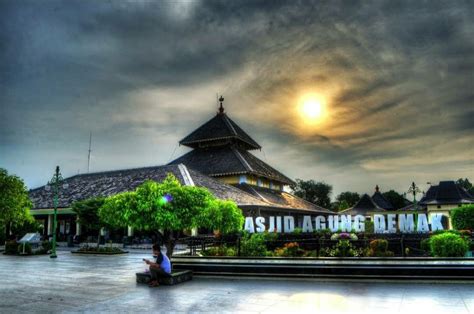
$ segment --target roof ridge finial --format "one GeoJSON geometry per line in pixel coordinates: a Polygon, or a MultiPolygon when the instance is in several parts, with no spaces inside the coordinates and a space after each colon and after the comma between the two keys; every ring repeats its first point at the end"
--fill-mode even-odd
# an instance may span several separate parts
{"type": "Polygon", "coordinates": [[[217,113],[222,114],[224,113],[224,109],[223,105],[224,97],[221,95],[219,99],[218,99],[220,103],[219,112],[217,113]]]}
{"type": "Polygon", "coordinates": [[[378,193],[379,192],[379,188],[378,183],[375,188],[375,192],[378,193]]]}

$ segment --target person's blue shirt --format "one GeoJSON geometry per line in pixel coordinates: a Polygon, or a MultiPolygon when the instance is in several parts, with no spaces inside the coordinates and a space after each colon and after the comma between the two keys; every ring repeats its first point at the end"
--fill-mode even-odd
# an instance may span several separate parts
{"type": "Polygon", "coordinates": [[[169,259],[166,255],[161,252],[160,251],[160,255],[157,258],[156,263],[159,264],[161,269],[165,272],[169,274],[171,273],[171,263],[169,259]]]}

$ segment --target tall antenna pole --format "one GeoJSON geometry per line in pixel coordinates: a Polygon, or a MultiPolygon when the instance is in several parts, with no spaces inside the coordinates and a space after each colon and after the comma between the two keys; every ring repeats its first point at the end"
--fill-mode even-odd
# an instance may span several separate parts
{"type": "Polygon", "coordinates": [[[91,152],[91,144],[92,136],[92,132],[90,132],[89,148],[88,153],[88,160],[87,171],[89,174],[90,168],[91,152]]]}

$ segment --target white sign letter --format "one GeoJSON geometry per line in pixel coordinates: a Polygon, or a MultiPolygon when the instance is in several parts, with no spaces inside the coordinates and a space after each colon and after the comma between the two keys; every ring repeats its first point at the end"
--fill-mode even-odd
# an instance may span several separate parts
{"type": "Polygon", "coordinates": [[[266,228],[264,224],[265,222],[265,218],[263,217],[257,217],[255,221],[256,226],[257,224],[256,232],[261,233],[263,233],[264,232],[266,228]]]}
{"type": "Polygon", "coordinates": [[[303,224],[302,231],[305,233],[309,232],[313,232],[313,228],[311,218],[311,216],[309,216],[305,215],[303,218],[303,224]]]}
{"type": "Polygon", "coordinates": [[[442,223],[441,219],[442,221],[443,214],[436,213],[436,214],[431,215],[431,231],[443,230],[444,229],[442,223]]]}
{"type": "Polygon", "coordinates": [[[356,215],[354,218],[354,230],[357,232],[365,232],[365,217],[362,215],[356,215]]]}
{"type": "Polygon", "coordinates": [[[275,232],[275,218],[274,216],[270,216],[269,219],[269,225],[268,232],[275,232]]]}
{"type": "Polygon", "coordinates": [[[409,233],[414,232],[414,218],[413,214],[399,214],[398,217],[398,223],[400,232],[405,233],[409,233]]]}
{"type": "Polygon", "coordinates": [[[378,214],[374,214],[374,233],[384,233],[385,229],[386,231],[385,222],[385,217],[382,215],[378,214]]]}
{"type": "Polygon", "coordinates": [[[329,229],[333,232],[337,232],[339,228],[339,220],[337,215],[330,215],[328,218],[328,224],[329,229]]]}
{"type": "Polygon", "coordinates": [[[352,223],[351,219],[351,215],[342,215],[340,216],[341,222],[341,226],[340,224],[341,231],[346,232],[351,232],[352,228],[351,222],[352,223]]]}
{"type": "Polygon", "coordinates": [[[395,217],[396,219],[396,214],[388,214],[387,217],[387,228],[389,233],[396,233],[396,230],[397,232],[395,217]]]}
{"type": "Polygon", "coordinates": [[[276,231],[277,233],[281,233],[282,231],[282,218],[281,216],[277,216],[276,219],[276,229],[277,227],[276,231]]]}
{"type": "Polygon", "coordinates": [[[326,220],[324,216],[317,216],[315,219],[315,226],[316,230],[321,230],[326,229],[326,220]]]}
{"type": "Polygon", "coordinates": [[[294,217],[292,216],[284,216],[284,230],[286,233],[290,233],[294,231],[294,217]]]}
{"type": "Polygon", "coordinates": [[[417,224],[417,231],[422,233],[426,233],[429,232],[429,226],[426,214],[419,214],[417,224]]]}
{"type": "Polygon", "coordinates": [[[254,233],[255,231],[253,219],[253,217],[246,217],[245,219],[245,223],[244,230],[248,231],[250,233],[254,233]]]}

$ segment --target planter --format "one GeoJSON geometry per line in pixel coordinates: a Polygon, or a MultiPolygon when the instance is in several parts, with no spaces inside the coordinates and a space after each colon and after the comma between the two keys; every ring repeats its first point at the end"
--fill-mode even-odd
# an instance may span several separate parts
{"type": "Polygon", "coordinates": [[[276,257],[260,258],[212,257],[187,257],[182,256],[172,258],[174,269],[191,269],[195,275],[240,277],[238,276],[297,278],[323,278],[346,279],[387,279],[408,280],[412,279],[423,280],[474,280],[474,258],[468,258],[366,258],[280,258],[276,257]]]}
{"type": "Polygon", "coordinates": [[[85,251],[81,251],[75,250],[77,251],[71,251],[72,254],[92,255],[117,255],[126,254],[130,253],[128,251],[116,252],[103,252],[85,251]]]}

